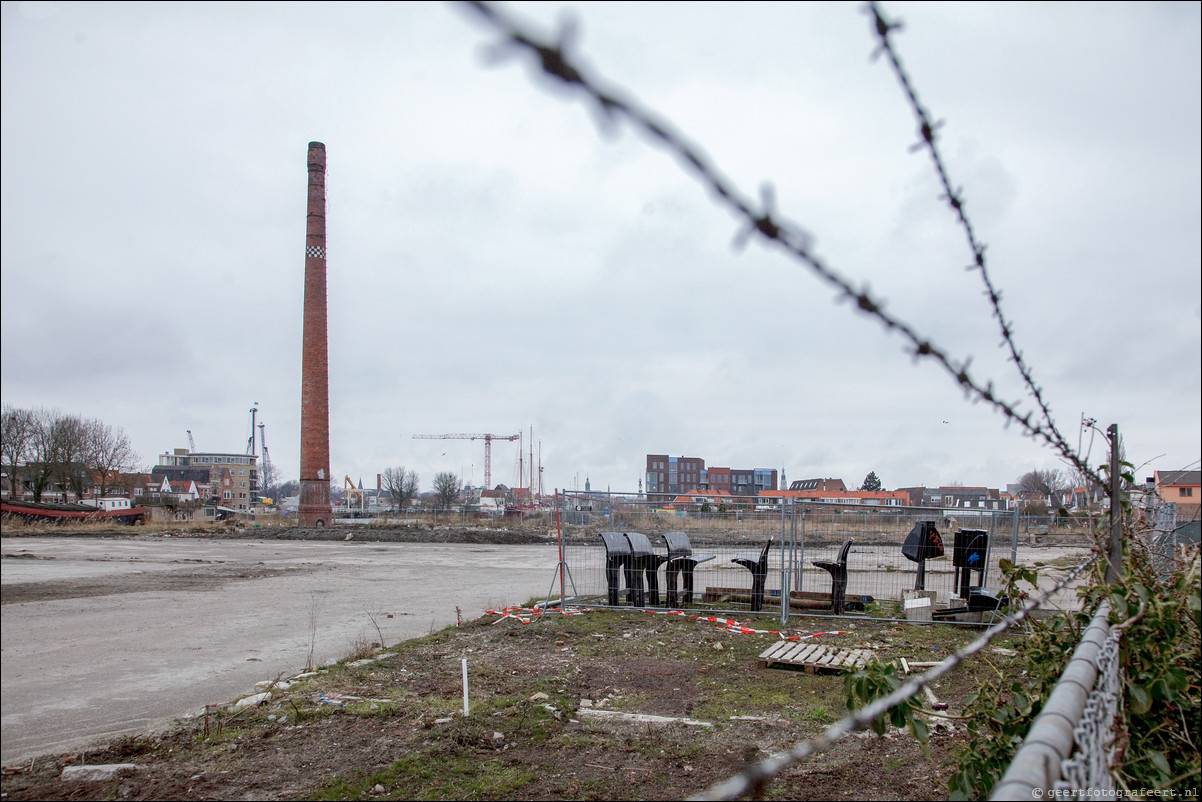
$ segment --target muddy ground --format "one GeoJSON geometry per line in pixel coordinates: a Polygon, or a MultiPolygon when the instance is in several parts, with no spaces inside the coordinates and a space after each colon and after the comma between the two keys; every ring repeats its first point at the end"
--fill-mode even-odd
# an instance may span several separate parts
{"type": "MultiPolygon", "coordinates": [[[[306,530],[289,527],[231,527],[215,526],[182,528],[160,527],[91,527],[80,530],[50,527],[14,527],[6,524],[3,529],[4,538],[61,536],[97,538],[186,538],[261,540],[346,541],[404,543],[447,543],[524,545],[550,542],[546,533],[470,527],[398,527],[392,528],[336,527],[306,530]]],[[[315,570],[306,566],[219,565],[205,564],[191,570],[185,563],[171,572],[145,574],[134,577],[128,575],[104,576],[32,583],[5,584],[3,595],[3,604],[158,591],[193,591],[216,590],[229,581],[258,579],[315,570]]],[[[5,559],[47,559],[28,553],[10,551],[0,555],[5,559]]]]}

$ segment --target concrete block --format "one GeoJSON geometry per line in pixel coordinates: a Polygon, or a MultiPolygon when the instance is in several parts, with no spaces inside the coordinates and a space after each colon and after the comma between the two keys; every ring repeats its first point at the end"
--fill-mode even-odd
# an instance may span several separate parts
{"type": "Polygon", "coordinates": [[[933,613],[936,595],[936,590],[908,590],[903,592],[903,599],[904,615],[907,620],[928,621],[933,620],[933,613]]]}

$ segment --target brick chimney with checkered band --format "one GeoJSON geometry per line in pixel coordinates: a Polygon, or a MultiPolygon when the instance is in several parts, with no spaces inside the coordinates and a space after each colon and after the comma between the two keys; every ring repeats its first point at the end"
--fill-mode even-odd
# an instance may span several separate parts
{"type": "Polygon", "coordinates": [[[332,510],[330,498],[327,303],[326,218],[325,180],[326,174],[326,153],[324,143],[310,142],[308,146],[308,192],[304,284],[301,408],[300,497],[297,526],[302,527],[324,527],[332,524],[332,510]]]}

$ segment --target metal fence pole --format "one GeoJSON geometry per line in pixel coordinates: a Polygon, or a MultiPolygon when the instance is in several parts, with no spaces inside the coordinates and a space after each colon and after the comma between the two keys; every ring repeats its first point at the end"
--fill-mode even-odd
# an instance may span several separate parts
{"type": "Polygon", "coordinates": [[[780,623],[782,627],[788,625],[789,615],[789,584],[792,554],[791,543],[789,548],[785,548],[786,541],[786,516],[785,505],[786,499],[782,496],[781,501],[781,556],[780,607],[780,623]]]}
{"type": "Polygon", "coordinates": [[[1109,436],[1111,449],[1110,470],[1111,489],[1110,496],[1110,521],[1111,525],[1109,561],[1105,576],[1107,584],[1112,584],[1118,581],[1121,572],[1122,556],[1121,529],[1122,514],[1121,491],[1121,480],[1119,468],[1120,444],[1117,424],[1111,424],[1107,430],[1109,436]]]}
{"type": "Polygon", "coordinates": [[[790,569],[794,576],[790,583],[791,590],[800,588],[799,581],[796,577],[798,568],[797,541],[797,499],[791,499],[790,508],[790,530],[791,558],[790,569]]]}
{"type": "Polygon", "coordinates": [[[806,506],[803,501],[800,527],[799,550],[797,564],[797,579],[796,583],[798,591],[804,591],[804,572],[806,521],[806,506]]]}
{"type": "Polygon", "coordinates": [[[555,489],[556,525],[559,555],[559,562],[560,606],[562,610],[564,604],[565,592],[564,572],[565,562],[564,545],[560,511],[560,496],[558,488],[555,489]]]}
{"type": "Polygon", "coordinates": [[[1013,564],[1017,563],[1017,551],[1019,531],[1019,511],[1016,507],[1012,512],[1011,562],[1013,564]]]}

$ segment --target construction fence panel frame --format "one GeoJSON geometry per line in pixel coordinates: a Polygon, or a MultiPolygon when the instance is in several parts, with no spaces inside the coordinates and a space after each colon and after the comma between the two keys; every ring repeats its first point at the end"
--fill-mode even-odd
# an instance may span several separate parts
{"type": "Polygon", "coordinates": [[[1113,797],[1116,786],[1111,769],[1116,757],[1114,722],[1120,708],[1124,684],[1119,654],[1123,629],[1108,624],[1109,602],[1103,602],[1095,613],[1073,655],[1004,775],[991,792],[990,800],[1113,797]]]}
{"type": "MultiPolygon", "coordinates": [[[[1016,559],[1019,518],[1012,511],[863,506],[786,500],[784,504],[728,504],[701,500],[683,507],[636,494],[566,492],[562,496],[561,519],[564,541],[564,559],[575,580],[581,603],[604,605],[608,602],[606,570],[607,556],[600,532],[639,532],[646,535],[658,554],[667,555],[664,532],[685,531],[694,552],[714,556],[695,567],[693,606],[705,602],[708,608],[738,612],[751,610],[752,573],[733,559],[758,553],[771,538],[763,612],[787,615],[831,613],[808,595],[831,593],[832,575],[814,563],[835,560],[844,541],[853,541],[847,557],[847,600],[854,602],[869,595],[880,613],[901,615],[905,592],[915,588],[919,566],[902,555],[902,543],[918,521],[933,521],[944,543],[944,556],[926,561],[923,589],[934,593],[936,606],[945,605],[956,593],[953,545],[956,529],[976,529],[988,531],[984,576],[973,570],[969,584],[998,592],[1001,581],[999,561],[1016,559]]],[[[660,607],[666,605],[666,576],[662,566],[656,574],[660,607]]],[[[619,606],[628,606],[625,576],[620,578],[619,606]]]]}

